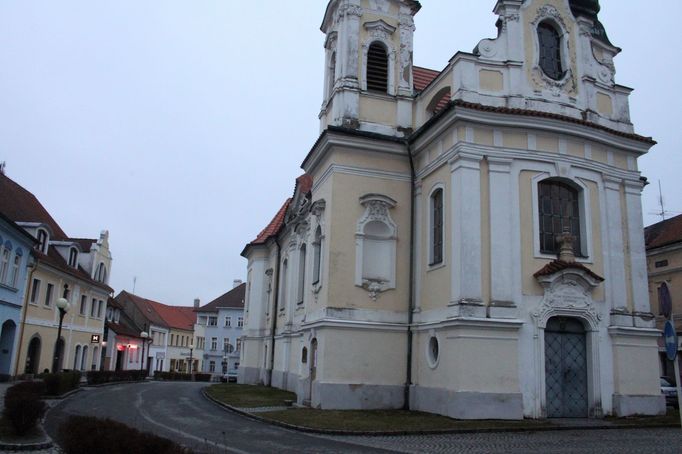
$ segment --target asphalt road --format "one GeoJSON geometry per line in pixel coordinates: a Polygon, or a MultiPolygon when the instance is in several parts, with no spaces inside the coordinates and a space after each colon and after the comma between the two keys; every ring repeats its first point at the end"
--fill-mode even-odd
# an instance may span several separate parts
{"type": "Polygon", "coordinates": [[[119,385],[96,388],[87,388],[63,401],[48,412],[44,427],[54,440],[59,423],[72,414],[88,415],[113,419],[142,430],[152,432],[183,444],[198,453],[234,453],[238,454],[253,453],[387,453],[383,449],[358,446],[335,440],[307,435],[258,422],[230,412],[205,399],[200,392],[205,383],[191,383],[153,382],[149,383],[119,385]]]}
{"type": "Polygon", "coordinates": [[[201,395],[200,390],[205,384],[189,383],[153,382],[149,383],[120,385],[84,390],[66,399],[49,411],[45,425],[46,430],[55,439],[57,425],[70,414],[78,414],[112,418],[127,424],[177,441],[199,453],[382,453],[391,452],[414,453],[520,453],[550,453],[554,454],[595,453],[601,454],[682,453],[682,429],[646,429],[578,430],[535,432],[400,436],[374,437],[342,437],[309,435],[258,422],[227,411],[207,400],[201,395]]]}

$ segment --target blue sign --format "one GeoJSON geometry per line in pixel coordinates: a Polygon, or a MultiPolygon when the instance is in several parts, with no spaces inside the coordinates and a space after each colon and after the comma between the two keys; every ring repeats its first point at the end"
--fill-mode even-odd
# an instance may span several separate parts
{"type": "Polygon", "coordinates": [[[667,320],[665,323],[663,333],[664,339],[667,358],[671,361],[674,361],[677,355],[678,345],[678,339],[676,334],[675,329],[671,321],[667,320]]]}

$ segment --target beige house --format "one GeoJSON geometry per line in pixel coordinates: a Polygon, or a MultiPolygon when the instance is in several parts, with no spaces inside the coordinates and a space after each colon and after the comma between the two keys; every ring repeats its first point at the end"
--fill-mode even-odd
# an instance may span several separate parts
{"type": "Polygon", "coordinates": [[[61,228],[35,197],[28,191],[6,176],[0,173],[0,210],[39,242],[33,251],[34,263],[28,274],[26,301],[23,308],[18,359],[13,374],[33,374],[52,369],[56,362],[56,370],[66,369],[85,370],[99,369],[101,360],[101,342],[103,333],[107,299],[113,290],[107,285],[112,259],[109,249],[108,232],[104,230],[97,239],[70,238],[61,228]],[[59,314],[56,304],[60,297],[66,298],[70,306],[64,317],[59,347],[57,341],[59,314]]]}
{"type": "Polygon", "coordinates": [[[239,380],[244,383],[265,383],[297,392],[299,403],[327,409],[408,408],[463,418],[601,417],[605,415],[658,414],[666,411],[658,380],[657,332],[649,304],[640,196],[643,183],[636,163],[656,142],[635,132],[629,116],[628,95],[633,90],[615,83],[614,57],[621,51],[610,42],[598,18],[599,2],[583,0],[500,0],[493,3],[499,36],[481,41],[472,53],[457,52],[441,72],[413,66],[414,19],[422,5],[410,0],[330,0],[322,24],[326,62],[320,136],[301,164],[305,174],[297,180],[295,192],[265,229],[241,253],[248,259],[244,343],[239,380]]]}
{"type": "MultiPolygon", "coordinates": [[[[677,334],[682,334],[682,214],[674,217],[646,227],[645,232],[645,237],[647,256],[647,266],[649,281],[649,293],[651,304],[654,314],[657,314],[656,323],[657,327],[662,330],[665,320],[660,307],[658,292],[663,283],[667,285],[672,301],[672,314],[677,334]]],[[[673,363],[667,360],[664,347],[661,340],[660,345],[661,376],[675,377],[673,363]]]]}

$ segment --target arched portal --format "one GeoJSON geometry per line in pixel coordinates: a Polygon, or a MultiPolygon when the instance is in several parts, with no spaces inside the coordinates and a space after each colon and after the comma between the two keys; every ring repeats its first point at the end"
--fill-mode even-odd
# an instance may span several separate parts
{"type": "Polygon", "coordinates": [[[38,369],[40,356],[41,346],[41,341],[39,337],[35,336],[31,340],[28,347],[27,354],[26,363],[24,372],[27,374],[35,374],[39,372],[38,369]]]}
{"type": "Polygon", "coordinates": [[[549,319],[545,331],[545,359],[546,403],[547,416],[557,418],[583,418],[588,417],[588,378],[586,333],[584,325],[579,319],[559,316],[549,319]]]}
{"type": "Polygon", "coordinates": [[[0,337],[0,374],[10,374],[11,362],[12,362],[13,348],[16,331],[16,326],[15,322],[11,320],[7,320],[2,325],[0,337]]]}

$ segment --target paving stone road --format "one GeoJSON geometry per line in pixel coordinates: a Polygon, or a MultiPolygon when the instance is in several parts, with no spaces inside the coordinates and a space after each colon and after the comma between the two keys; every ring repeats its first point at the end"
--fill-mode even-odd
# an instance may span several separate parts
{"type": "Polygon", "coordinates": [[[682,453],[682,429],[567,430],[563,431],[406,436],[363,437],[359,436],[321,436],[304,434],[261,423],[227,411],[208,401],[199,392],[205,384],[188,383],[156,382],[152,383],[119,385],[81,391],[55,407],[48,413],[45,428],[54,439],[57,425],[70,414],[81,414],[112,418],[138,428],[170,438],[192,448],[198,453],[385,453],[389,452],[410,453],[467,453],[476,454],[501,453],[596,454],[682,453]]]}

